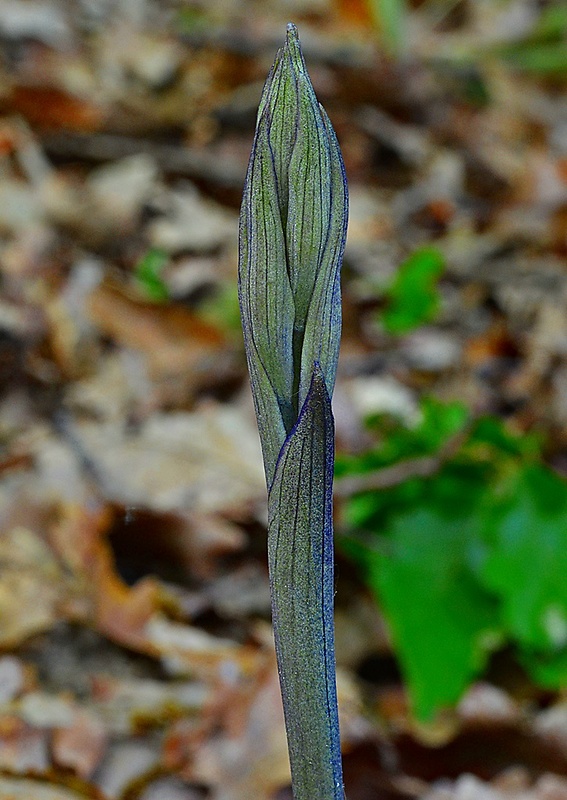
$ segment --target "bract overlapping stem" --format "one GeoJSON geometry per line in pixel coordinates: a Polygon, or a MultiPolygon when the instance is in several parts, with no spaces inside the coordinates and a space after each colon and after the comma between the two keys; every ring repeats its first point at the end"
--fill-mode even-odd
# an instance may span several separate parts
{"type": "Polygon", "coordinates": [[[241,208],[239,260],[239,294],[246,351],[263,453],[268,491],[268,549],[274,630],[295,800],[338,800],[344,797],[341,766],[334,658],[332,485],[334,456],[334,427],[330,399],[334,386],[341,327],[340,274],[347,224],[347,186],[338,142],[328,117],[317,100],[305,66],[296,28],[289,24],[285,46],[279,50],[263,91],[241,208]]]}

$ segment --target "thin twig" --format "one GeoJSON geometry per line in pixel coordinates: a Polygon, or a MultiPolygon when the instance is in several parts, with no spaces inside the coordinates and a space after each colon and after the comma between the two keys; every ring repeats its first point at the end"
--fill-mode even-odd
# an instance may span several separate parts
{"type": "Polygon", "coordinates": [[[373,491],[385,489],[396,486],[409,479],[417,477],[428,477],[435,474],[445,462],[454,456],[468,437],[470,430],[470,424],[467,424],[460,430],[446,441],[442,447],[433,455],[407,459],[380,469],[374,472],[337,479],[335,486],[335,496],[344,498],[367,491],[373,491]]]}
{"type": "Polygon", "coordinates": [[[112,161],[139,153],[146,153],[155,159],[158,165],[166,172],[204,180],[212,184],[230,188],[241,188],[244,180],[245,172],[245,165],[237,163],[233,159],[179,145],[158,143],[145,138],[103,133],[86,134],[65,132],[45,135],[42,140],[43,147],[49,155],[67,158],[77,158],[100,162],[112,161]]]}

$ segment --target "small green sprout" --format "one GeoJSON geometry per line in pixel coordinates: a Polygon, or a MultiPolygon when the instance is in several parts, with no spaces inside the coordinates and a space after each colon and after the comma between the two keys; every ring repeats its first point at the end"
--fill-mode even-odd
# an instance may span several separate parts
{"type": "Polygon", "coordinates": [[[169,294],[168,289],[161,276],[163,269],[167,266],[169,259],[168,254],[163,250],[156,248],[150,248],[141,259],[136,266],[134,275],[137,283],[150,300],[157,302],[163,302],[169,299],[169,294]]]}
{"type": "Polygon", "coordinates": [[[391,285],[386,292],[388,304],[381,315],[383,325],[387,332],[393,335],[402,335],[411,331],[423,324],[432,321],[439,311],[440,299],[437,283],[445,268],[444,260],[440,252],[432,247],[422,247],[414,252],[400,267],[391,285]]]}

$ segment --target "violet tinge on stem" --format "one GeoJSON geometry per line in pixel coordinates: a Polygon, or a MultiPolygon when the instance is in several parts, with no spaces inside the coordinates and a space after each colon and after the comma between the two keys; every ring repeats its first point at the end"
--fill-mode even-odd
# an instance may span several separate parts
{"type": "Polygon", "coordinates": [[[340,273],[346,233],[348,209],[347,186],[339,146],[329,119],[317,100],[307,72],[295,26],[289,24],[285,45],[279,50],[263,90],[241,207],[239,251],[239,292],[244,338],[263,454],[268,492],[268,549],[274,630],[295,800],[327,800],[344,797],[336,693],[333,614],[334,572],[332,509],[332,486],[334,455],[334,426],[331,408],[341,330],[340,273]]]}

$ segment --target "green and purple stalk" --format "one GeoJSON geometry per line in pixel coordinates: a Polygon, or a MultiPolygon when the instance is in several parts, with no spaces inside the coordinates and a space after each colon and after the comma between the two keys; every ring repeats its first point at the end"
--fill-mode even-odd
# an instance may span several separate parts
{"type": "Polygon", "coordinates": [[[307,72],[295,26],[289,24],[285,45],[278,52],[261,97],[254,141],[245,184],[240,219],[239,294],[246,351],[263,453],[268,493],[268,551],[272,601],[272,614],[295,800],[344,800],[336,690],[333,619],[334,567],[332,504],[334,437],[331,397],[334,387],[341,329],[340,270],[345,244],[348,210],[347,186],[340,150],[330,121],[317,100],[307,72]]]}

